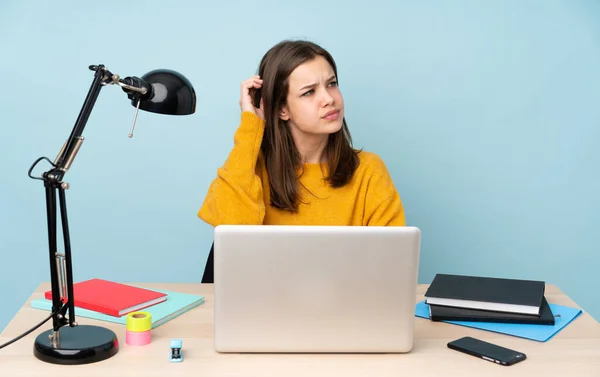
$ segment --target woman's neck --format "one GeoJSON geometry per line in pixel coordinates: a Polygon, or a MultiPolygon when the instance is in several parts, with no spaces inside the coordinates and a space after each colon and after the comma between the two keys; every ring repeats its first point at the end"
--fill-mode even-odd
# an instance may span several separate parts
{"type": "Polygon", "coordinates": [[[324,140],[318,142],[312,143],[296,143],[299,152],[303,163],[321,163],[324,159],[324,153],[327,142],[326,137],[324,140]]]}
{"type": "Polygon", "coordinates": [[[293,132],[294,141],[303,163],[321,163],[324,159],[324,154],[328,139],[328,135],[320,135],[294,134],[293,132]]]}

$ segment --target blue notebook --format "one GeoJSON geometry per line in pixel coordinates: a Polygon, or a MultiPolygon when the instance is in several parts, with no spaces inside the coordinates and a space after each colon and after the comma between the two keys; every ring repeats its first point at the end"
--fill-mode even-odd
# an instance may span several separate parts
{"type": "MultiPolygon", "coordinates": [[[[549,305],[555,317],[555,325],[524,324],[506,323],[477,322],[463,321],[440,321],[442,322],[495,332],[538,341],[545,342],[551,338],[582,313],[583,310],[549,303],[549,305]]],[[[415,314],[418,317],[429,319],[429,307],[423,300],[416,305],[415,314]]]]}
{"type": "MultiPolygon", "coordinates": [[[[167,300],[158,304],[142,309],[142,310],[150,313],[152,317],[152,327],[153,329],[186,312],[200,305],[204,302],[204,297],[199,295],[189,294],[151,288],[155,291],[167,294],[167,300]]],[[[119,317],[115,317],[94,311],[81,308],[75,307],[75,317],[79,316],[93,319],[106,321],[126,325],[126,315],[119,317]]],[[[33,300],[30,304],[32,308],[51,311],[51,301],[44,298],[33,300]]]]}

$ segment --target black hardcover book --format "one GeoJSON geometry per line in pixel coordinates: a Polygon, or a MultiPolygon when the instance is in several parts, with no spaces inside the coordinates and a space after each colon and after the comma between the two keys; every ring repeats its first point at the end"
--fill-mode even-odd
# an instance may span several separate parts
{"type": "Polygon", "coordinates": [[[425,294],[427,304],[445,306],[494,311],[525,314],[539,316],[545,292],[545,283],[541,281],[510,279],[442,274],[437,274],[425,294]]]}
{"type": "Polygon", "coordinates": [[[433,321],[458,321],[481,322],[510,323],[528,324],[551,325],[555,325],[555,319],[550,307],[544,297],[540,317],[536,316],[514,313],[510,313],[451,307],[433,305],[429,305],[430,311],[430,319],[433,321]]]}

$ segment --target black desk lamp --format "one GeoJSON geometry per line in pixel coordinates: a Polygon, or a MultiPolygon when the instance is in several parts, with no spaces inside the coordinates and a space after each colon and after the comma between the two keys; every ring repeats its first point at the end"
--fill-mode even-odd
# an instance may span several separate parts
{"type": "Polygon", "coordinates": [[[119,346],[116,334],[112,331],[103,327],[77,324],[75,320],[71,251],[66,206],[65,191],[70,185],[62,180],[65,174],[70,167],[84,139],[82,133],[102,87],[107,85],[116,84],[121,87],[136,108],[133,122],[129,137],[133,137],[133,131],[139,109],[151,112],[172,115],[186,115],[195,113],[196,99],[195,92],[190,82],[179,73],[169,70],[154,70],[141,77],[127,77],[122,79],[112,73],[103,65],[93,66],[88,68],[95,72],[93,81],[70,136],[60,151],[54,162],[45,157],[37,159],[29,170],[29,178],[43,180],[45,186],[49,248],[52,301],[52,317],[53,328],[38,335],[34,345],[34,353],[37,358],[43,361],[56,364],[83,364],[105,360],[118,352],[119,346]],[[58,195],[64,240],[64,255],[57,252],[57,218],[56,195],[58,191],[58,195]],[[33,169],[42,159],[47,161],[53,166],[40,177],[33,177],[31,173],[33,169]]]}

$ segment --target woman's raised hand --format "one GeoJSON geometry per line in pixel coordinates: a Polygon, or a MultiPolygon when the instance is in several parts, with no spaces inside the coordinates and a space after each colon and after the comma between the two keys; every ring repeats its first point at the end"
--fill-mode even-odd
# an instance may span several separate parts
{"type": "Polygon", "coordinates": [[[258,75],[254,75],[241,83],[240,107],[242,112],[247,111],[251,112],[255,114],[264,120],[264,115],[262,103],[262,98],[261,100],[259,108],[255,107],[253,102],[253,96],[256,90],[261,89],[263,81],[258,75]]]}

